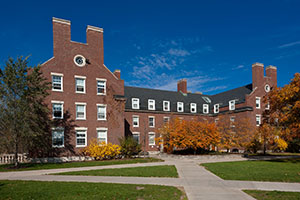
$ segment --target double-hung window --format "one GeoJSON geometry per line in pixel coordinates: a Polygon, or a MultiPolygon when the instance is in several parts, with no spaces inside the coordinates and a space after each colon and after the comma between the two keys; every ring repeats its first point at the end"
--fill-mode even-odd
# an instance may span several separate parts
{"type": "Polygon", "coordinates": [[[79,76],[75,76],[75,89],[76,93],[84,93],[86,92],[85,85],[85,79],[87,78],[79,76]]]}
{"type": "Polygon", "coordinates": [[[208,114],[209,112],[209,105],[207,104],[203,104],[203,112],[204,114],[208,114]]]}
{"type": "Polygon", "coordinates": [[[155,133],[153,132],[149,132],[148,135],[148,141],[149,145],[155,145],[155,133]]]}
{"type": "Polygon", "coordinates": [[[155,127],[155,117],[153,116],[149,116],[148,120],[149,118],[149,127],[153,127],[151,128],[155,127]]]}
{"type": "Polygon", "coordinates": [[[230,119],[230,127],[235,127],[235,116],[231,116],[230,119]]]}
{"type": "Polygon", "coordinates": [[[139,99],[137,98],[132,98],[132,109],[139,109],[139,99]]]}
{"type": "Polygon", "coordinates": [[[261,107],[261,98],[260,97],[256,97],[256,109],[260,109],[261,107]]]}
{"type": "Polygon", "coordinates": [[[97,79],[97,95],[105,95],[106,93],[106,79],[97,79]]]}
{"type": "Polygon", "coordinates": [[[52,79],[52,91],[63,91],[63,74],[55,73],[51,73],[52,79]]]}
{"type": "Polygon", "coordinates": [[[170,111],[170,101],[163,101],[163,111],[170,111]]]}
{"type": "Polygon", "coordinates": [[[197,111],[197,104],[195,103],[191,103],[190,105],[190,109],[191,113],[196,113],[197,111]]]}
{"type": "Polygon", "coordinates": [[[53,119],[62,119],[63,117],[63,103],[65,102],[59,101],[51,101],[52,105],[52,113],[53,113],[52,115],[53,119]]]}
{"type": "Polygon", "coordinates": [[[75,103],[76,107],[76,120],[86,120],[86,103],[75,103]]]}
{"type": "Polygon", "coordinates": [[[52,131],[52,147],[64,147],[64,129],[62,128],[53,128],[52,131]]]}
{"type": "Polygon", "coordinates": [[[102,143],[103,142],[107,143],[107,135],[108,129],[106,128],[99,128],[95,129],[97,130],[97,136],[98,142],[102,143]]]}
{"type": "Polygon", "coordinates": [[[135,115],[134,115],[132,119],[133,121],[133,127],[139,127],[139,116],[135,115]]]}
{"type": "Polygon", "coordinates": [[[138,132],[134,132],[132,133],[133,139],[137,141],[137,143],[140,143],[140,133],[138,132]]]}
{"type": "Polygon", "coordinates": [[[177,102],[177,112],[184,112],[184,103],[182,102],[177,102]]]}
{"type": "Polygon", "coordinates": [[[231,100],[230,102],[229,100],[229,110],[235,110],[235,100],[231,100]]]}
{"type": "Polygon", "coordinates": [[[104,104],[97,104],[97,119],[100,120],[106,120],[107,114],[107,108],[106,110],[107,106],[104,104]]]}
{"type": "Polygon", "coordinates": [[[151,99],[149,99],[148,102],[148,110],[155,110],[155,100],[151,99]]]}
{"type": "Polygon", "coordinates": [[[163,117],[163,121],[164,123],[168,123],[170,121],[170,117],[163,117]]]}
{"type": "Polygon", "coordinates": [[[257,114],[256,117],[256,126],[260,126],[261,122],[261,115],[257,114]]]}
{"type": "Polygon", "coordinates": [[[219,113],[219,104],[215,104],[214,107],[214,113],[219,113]]]}
{"type": "Polygon", "coordinates": [[[76,127],[75,129],[76,135],[76,147],[85,147],[87,144],[87,128],[80,127],[76,127]]]}

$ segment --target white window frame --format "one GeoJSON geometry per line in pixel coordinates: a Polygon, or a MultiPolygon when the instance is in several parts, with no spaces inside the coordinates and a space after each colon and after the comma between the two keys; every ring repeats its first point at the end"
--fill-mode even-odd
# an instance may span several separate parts
{"type": "Polygon", "coordinates": [[[217,124],[219,120],[219,118],[215,118],[214,122],[216,123],[214,124],[217,124]]]}
{"type": "Polygon", "coordinates": [[[270,103],[268,101],[266,104],[265,110],[270,110],[270,103]]]}
{"type": "Polygon", "coordinates": [[[170,101],[163,101],[163,111],[170,111],[170,101]],[[165,108],[165,103],[167,105],[165,108]]]}
{"type": "Polygon", "coordinates": [[[195,103],[190,103],[190,112],[193,113],[197,113],[197,104],[195,103]],[[193,110],[194,108],[194,112],[193,110]]]}
{"type": "Polygon", "coordinates": [[[83,102],[75,102],[75,108],[76,120],[86,120],[86,106],[87,104],[83,102]],[[77,106],[79,105],[84,106],[84,117],[82,118],[78,118],[77,115],[77,106]]]}
{"type": "MultiPolygon", "coordinates": [[[[140,133],[138,132],[132,132],[132,136],[135,135],[139,136],[138,137],[138,141],[137,141],[139,145],[140,143],[140,133]]],[[[133,138],[134,138],[134,137],[133,136],[133,138]]]]}
{"type": "Polygon", "coordinates": [[[230,116],[230,127],[235,127],[235,123],[234,125],[236,117],[234,116],[230,116]]]}
{"type": "Polygon", "coordinates": [[[51,72],[51,76],[52,86],[52,91],[63,92],[63,77],[64,75],[60,73],[57,73],[51,72]],[[54,89],[53,86],[53,76],[56,76],[61,77],[61,89],[54,89]]]}
{"type": "Polygon", "coordinates": [[[52,147],[55,148],[63,148],[64,146],[64,128],[62,127],[55,127],[57,128],[52,128],[52,147]],[[62,139],[63,143],[62,141],[63,144],[61,145],[53,145],[53,131],[58,131],[56,130],[62,131],[62,139]]]}
{"type": "Polygon", "coordinates": [[[96,127],[97,137],[97,141],[100,142],[99,132],[101,131],[105,131],[105,142],[107,145],[108,137],[108,128],[104,127],[98,127],[97,129],[96,127]]]}
{"type": "Polygon", "coordinates": [[[155,116],[149,116],[148,119],[148,124],[150,128],[154,128],[155,126],[155,116]],[[150,124],[150,118],[153,118],[153,125],[151,127],[150,124]]]}
{"type": "Polygon", "coordinates": [[[132,123],[133,127],[139,127],[139,116],[137,115],[133,115],[132,118],[132,123]],[[138,119],[136,120],[137,124],[136,126],[134,122],[135,122],[135,119],[138,119]]]}
{"type": "Polygon", "coordinates": [[[261,107],[261,97],[256,97],[255,100],[256,109],[260,109],[261,107]]]}
{"type": "Polygon", "coordinates": [[[219,104],[215,104],[214,107],[214,113],[219,113],[220,104],[219,106],[219,104]]]}
{"type": "Polygon", "coordinates": [[[208,114],[209,112],[209,104],[203,104],[203,112],[204,114],[208,114]]]}
{"type": "Polygon", "coordinates": [[[100,121],[106,121],[107,119],[107,105],[105,104],[96,104],[97,108],[97,120],[100,121]],[[105,110],[104,114],[104,118],[99,118],[99,113],[100,115],[99,111],[99,107],[104,107],[104,112],[105,110]]]}
{"type": "Polygon", "coordinates": [[[261,124],[261,115],[260,114],[256,114],[256,126],[260,126],[261,124]],[[258,121],[258,119],[259,119],[259,120],[258,121]],[[257,123],[258,122],[260,123],[257,123]]]}
{"type": "Polygon", "coordinates": [[[229,103],[229,110],[235,110],[235,100],[230,100],[229,103]]]}
{"type": "MultiPolygon", "coordinates": [[[[87,128],[85,127],[75,127],[76,141],[76,147],[86,147],[87,145],[87,128]],[[78,140],[77,135],[77,131],[83,131],[85,132],[80,134],[85,134],[84,140],[85,138],[85,144],[83,145],[78,145],[77,142],[77,138],[78,140]]],[[[81,137],[79,138],[84,138],[82,137],[81,137]]]]}
{"type": "Polygon", "coordinates": [[[97,95],[106,95],[106,90],[107,86],[106,88],[107,82],[107,80],[106,79],[96,78],[96,82],[97,86],[96,84],[97,90],[97,95]],[[99,86],[98,88],[98,81],[103,81],[104,83],[104,92],[103,93],[99,93],[98,90],[99,86]]]}
{"type": "Polygon", "coordinates": [[[86,77],[84,76],[80,76],[76,75],[74,76],[75,78],[75,93],[84,94],[86,93],[86,77]],[[83,85],[83,90],[85,91],[77,91],[77,86],[76,79],[82,79],[84,84],[83,85]]]}
{"type": "Polygon", "coordinates": [[[52,119],[63,119],[64,113],[64,105],[63,107],[64,103],[63,101],[53,101],[55,100],[51,101],[52,107],[52,119]],[[61,104],[62,114],[62,116],[60,117],[55,117],[54,115],[53,104],[61,104]]]}
{"type": "Polygon", "coordinates": [[[182,102],[177,102],[177,112],[184,112],[184,103],[182,102]],[[183,109],[180,111],[179,108],[183,109]]]}
{"type": "Polygon", "coordinates": [[[132,103],[132,109],[140,109],[139,102],[139,98],[133,98],[131,99],[132,103]],[[134,106],[135,104],[134,102],[136,101],[136,105],[138,105],[136,107],[134,106]]]}
{"type": "Polygon", "coordinates": [[[148,99],[148,110],[155,110],[155,100],[153,99],[148,99]],[[151,109],[151,107],[152,107],[152,108],[151,109]]]}
{"type": "Polygon", "coordinates": [[[164,124],[165,123],[169,123],[170,121],[170,117],[164,116],[163,119],[164,124]],[[166,119],[168,120],[165,120],[166,119]]]}
{"type": "Polygon", "coordinates": [[[154,146],[155,144],[155,140],[156,136],[155,138],[155,132],[149,132],[148,135],[148,142],[149,146],[154,146]],[[154,138],[153,143],[150,143],[150,136],[154,136],[154,138]]]}

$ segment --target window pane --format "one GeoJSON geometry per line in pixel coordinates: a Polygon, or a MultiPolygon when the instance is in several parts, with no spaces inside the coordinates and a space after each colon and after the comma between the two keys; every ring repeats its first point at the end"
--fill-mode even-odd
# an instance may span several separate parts
{"type": "Polygon", "coordinates": [[[107,142],[107,130],[99,130],[97,131],[98,137],[98,141],[101,142],[107,142]]]}
{"type": "Polygon", "coordinates": [[[62,108],[62,104],[53,104],[53,117],[56,118],[62,118],[63,114],[62,108]]]}
{"type": "Polygon", "coordinates": [[[107,82],[103,81],[98,80],[97,83],[97,93],[100,94],[104,94],[105,92],[106,83],[107,82]]]}
{"type": "Polygon", "coordinates": [[[155,134],[153,133],[149,133],[149,145],[155,145],[155,134]]]}
{"type": "Polygon", "coordinates": [[[64,145],[64,131],[62,130],[53,130],[52,133],[52,144],[53,146],[57,146],[59,147],[64,145]]]}
{"type": "Polygon", "coordinates": [[[61,86],[62,82],[62,77],[60,76],[52,76],[52,89],[59,90],[63,89],[62,88],[61,86]]]}
{"type": "Polygon", "coordinates": [[[106,106],[98,106],[98,119],[106,119],[106,106]]]}
{"type": "Polygon", "coordinates": [[[140,138],[139,134],[133,134],[133,138],[139,143],[140,143],[140,138]]]}

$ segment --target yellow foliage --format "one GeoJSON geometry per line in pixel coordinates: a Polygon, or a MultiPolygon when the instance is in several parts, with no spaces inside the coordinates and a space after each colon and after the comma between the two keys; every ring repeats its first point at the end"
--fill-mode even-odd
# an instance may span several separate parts
{"type": "Polygon", "coordinates": [[[95,139],[92,139],[89,145],[83,149],[83,153],[88,156],[95,158],[95,160],[113,159],[117,157],[121,154],[121,147],[118,145],[117,145],[110,143],[106,144],[105,142],[100,142],[95,139]]]}
{"type": "Polygon", "coordinates": [[[277,145],[277,148],[282,151],[284,151],[288,146],[287,142],[284,140],[280,138],[276,138],[275,141],[277,145]]]}

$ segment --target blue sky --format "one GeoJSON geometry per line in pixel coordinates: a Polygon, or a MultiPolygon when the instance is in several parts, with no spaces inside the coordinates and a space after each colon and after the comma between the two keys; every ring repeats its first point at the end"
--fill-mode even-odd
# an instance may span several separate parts
{"type": "Polygon", "coordinates": [[[6,1],[1,3],[0,21],[1,25],[0,32],[0,65],[3,66],[8,57],[16,57],[20,55],[31,55],[30,63],[34,65],[42,63],[52,57],[52,17],[56,17],[71,20],[72,41],[85,42],[85,35],[86,25],[92,25],[104,28],[104,61],[107,67],[112,71],[119,68],[126,85],[173,90],[176,90],[178,79],[187,78],[188,82],[188,90],[193,92],[200,91],[206,94],[213,94],[251,83],[251,65],[255,62],[278,66],[278,85],[282,86],[288,83],[295,73],[300,71],[300,1],[296,0],[234,1],[219,1],[213,0],[207,1],[154,1],[86,1],[53,1],[6,1]]]}

